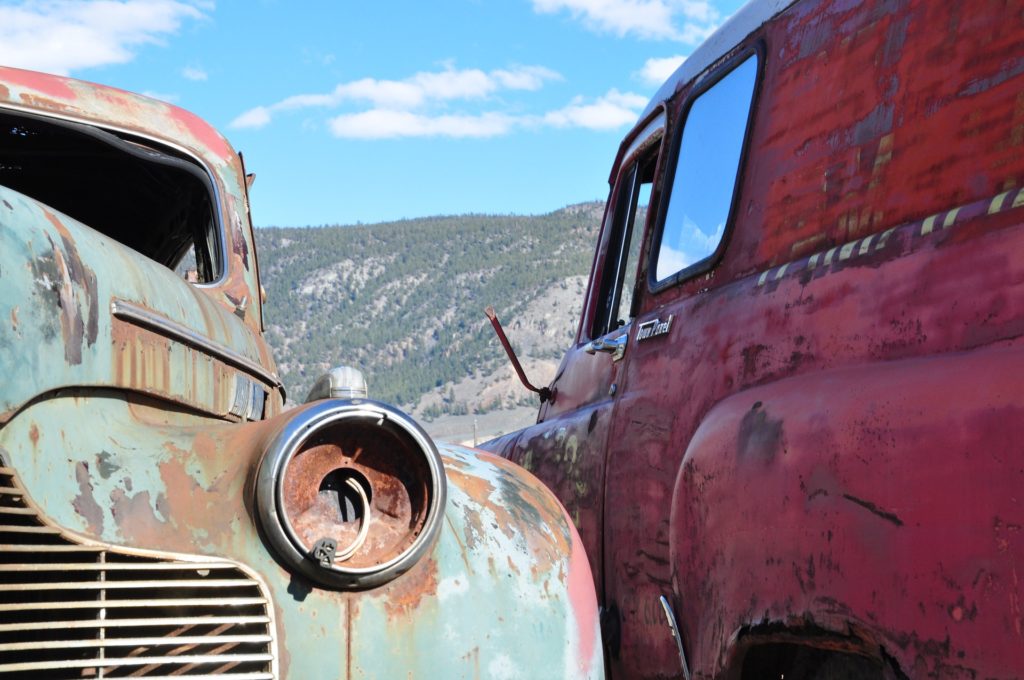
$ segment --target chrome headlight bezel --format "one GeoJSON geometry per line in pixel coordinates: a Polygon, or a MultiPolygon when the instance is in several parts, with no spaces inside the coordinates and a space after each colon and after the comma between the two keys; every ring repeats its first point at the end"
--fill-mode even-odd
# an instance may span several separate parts
{"type": "MultiPolygon", "coordinates": [[[[393,407],[370,400],[328,399],[311,404],[294,415],[271,441],[260,462],[255,485],[255,508],[263,533],[280,561],[288,568],[303,575],[319,586],[337,589],[359,589],[375,587],[388,582],[407,571],[418,562],[433,545],[440,529],[447,496],[446,479],[441,458],[432,440],[413,419],[393,407]],[[413,527],[399,553],[376,562],[368,555],[361,566],[335,562],[326,567],[312,555],[314,547],[301,536],[288,512],[289,499],[285,498],[285,480],[289,472],[289,466],[315,436],[362,428],[366,432],[368,427],[381,436],[390,438],[400,445],[386,455],[419,457],[404,462],[404,470],[415,469],[426,491],[426,497],[420,501],[419,511],[425,514],[413,535],[413,527]]],[[[402,465],[403,461],[393,461],[395,465],[402,465]]]]}

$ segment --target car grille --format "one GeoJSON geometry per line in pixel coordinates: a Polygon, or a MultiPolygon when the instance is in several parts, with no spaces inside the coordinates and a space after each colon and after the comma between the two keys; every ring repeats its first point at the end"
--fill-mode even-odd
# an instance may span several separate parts
{"type": "Polygon", "coordinates": [[[64,678],[189,677],[244,679],[273,678],[275,673],[272,607],[259,582],[236,563],[199,557],[157,554],[119,548],[79,538],[45,521],[29,500],[12,469],[0,466],[0,677],[64,678]]]}

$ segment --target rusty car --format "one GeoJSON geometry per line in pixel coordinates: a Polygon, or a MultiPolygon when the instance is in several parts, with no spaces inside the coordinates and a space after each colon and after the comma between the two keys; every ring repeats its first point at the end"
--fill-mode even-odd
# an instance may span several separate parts
{"type": "Polygon", "coordinates": [[[618,678],[1016,678],[1024,675],[1024,504],[1024,8],[1018,0],[935,2],[911,0],[755,0],[740,10],[691,54],[659,90],[619,148],[577,335],[542,397],[536,424],[482,445],[530,469],[556,492],[578,526],[596,579],[610,676],[618,678]]]}
{"type": "Polygon", "coordinates": [[[285,392],[263,333],[264,304],[243,159],[213,127],[177,106],[110,87],[12,68],[0,68],[0,525],[0,677],[406,678],[603,677],[597,605],[589,565],[574,526],[555,497],[527,471],[495,455],[433,442],[413,420],[398,409],[366,398],[365,381],[357,371],[337,369],[318,381],[303,405],[285,410],[285,392]]]}

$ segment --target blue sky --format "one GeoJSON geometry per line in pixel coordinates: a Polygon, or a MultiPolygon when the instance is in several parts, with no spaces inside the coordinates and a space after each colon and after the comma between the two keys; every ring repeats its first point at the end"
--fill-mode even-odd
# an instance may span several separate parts
{"type": "Polygon", "coordinates": [[[441,214],[547,212],[572,203],[606,197],[608,173],[619,143],[662,80],[717,26],[742,3],[738,0],[451,0],[381,2],[252,0],[0,0],[0,64],[65,74],[163,98],[199,114],[226,134],[258,177],[252,195],[254,222],[261,227],[364,223],[441,214]]]}

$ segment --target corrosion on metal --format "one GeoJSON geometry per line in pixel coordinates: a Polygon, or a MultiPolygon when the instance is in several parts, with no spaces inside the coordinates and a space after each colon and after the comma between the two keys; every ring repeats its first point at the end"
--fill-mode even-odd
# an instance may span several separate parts
{"type": "Polygon", "coordinates": [[[1024,627],[1016,564],[1024,558],[1019,490],[1024,481],[1015,461],[1021,420],[1024,317],[1024,66],[1020,54],[1024,15],[1009,3],[754,1],[740,11],[668,80],[621,145],[579,332],[552,385],[559,398],[542,406],[537,424],[483,445],[529,468],[557,493],[581,532],[615,644],[608,651],[613,677],[664,678],[679,673],[679,651],[667,628],[660,598],[669,597],[694,678],[791,676],[827,661],[857,677],[1016,677],[1024,665],[1024,627]],[[666,140],[679,140],[694,102],[738,62],[755,54],[759,68],[751,119],[720,255],[705,272],[665,286],[650,275],[676,155],[673,143],[646,151],[657,165],[636,273],[635,318],[616,333],[634,336],[621,363],[585,353],[604,280],[618,262],[608,255],[620,183],[630,178],[627,157],[658,110],[667,111],[666,140]],[[657,343],[634,342],[640,327],[670,315],[678,321],[657,343]]]}

